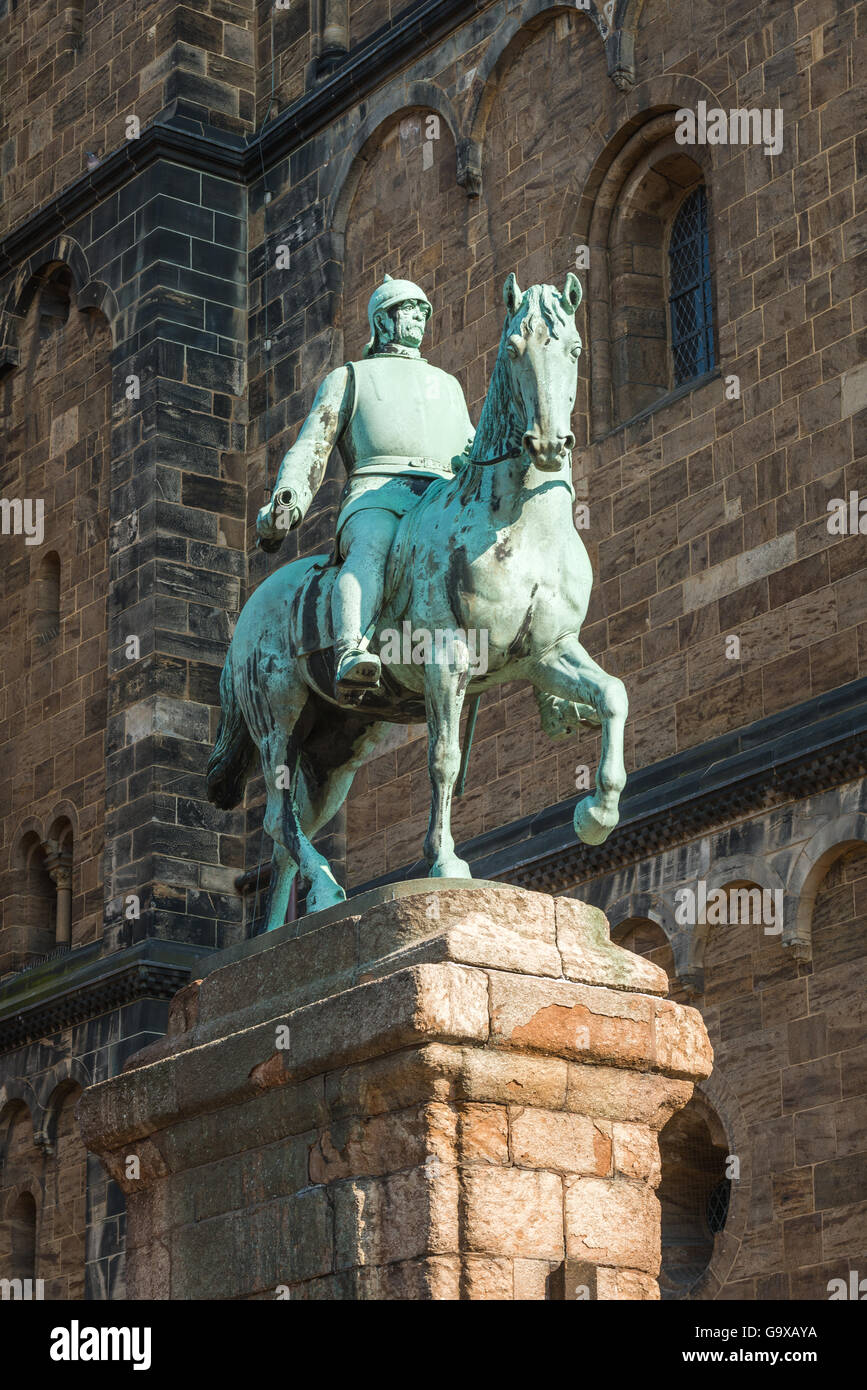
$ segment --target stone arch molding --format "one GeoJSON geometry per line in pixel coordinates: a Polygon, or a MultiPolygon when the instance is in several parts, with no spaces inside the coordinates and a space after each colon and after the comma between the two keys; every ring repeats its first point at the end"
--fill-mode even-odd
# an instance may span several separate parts
{"type": "Polygon", "coordinates": [[[28,1195],[33,1198],[36,1210],[37,1233],[41,1221],[42,1211],[43,1187],[36,1178],[28,1178],[14,1186],[8,1194],[3,1211],[3,1217],[5,1221],[11,1220],[12,1211],[21,1196],[28,1195]]]}
{"type": "Polygon", "coordinates": [[[458,119],[453,105],[443,89],[433,82],[418,81],[396,87],[396,83],[385,90],[360,122],[348,146],[333,166],[328,166],[331,177],[326,194],[328,205],[325,223],[335,241],[335,248],[342,254],[345,231],[351,206],[364,168],[383,134],[401,118],[415,111],[424,111],[440,116],[452,135],[456,148],[460,142],[458,119]]]}
{"type": "Polygon", "coordinates": [[[805,844],[792,864],[788,877],[783,937],[784,944],[792,947],[796,958],[807,961],[812,958],[812,919],[818,890],[832,864],[849,849],[867,844],[867,812],[857,811],[831,819],[805,844]]]}
{"type": "Polygon", "coordinates": [[[6,1162],[8,1141],[11,1127],[11,1110],[17,1105],[23,1105],[27,1111],[30,1118],[34,1144],[38,1132],[42,1110],[33,1087],[27,1079],[19,1077],[10,1077],[5,1080],[0,1088],[0,1180],[2,1180],[2,1169],[6,1162]]]}
{"type": "Polygon", "coordinates": [[[726,1079],[719,1063],[715,1063],[714,1069],[709,1077],[697,1083],[693,1098],[706,1122],[713,1118],[723,1130],[729,1154],[738,1158],[740,1165],[739,1178],[731,1182],[729,1208],[724,1230],[716,1236],[710,1263],[685,1296],[690,1299],[713,1300],[731,1275],[740,1250],[750,1210],[752,1183],[750,1157],[752,1144],[749,1128],[736,1096],[726,1079]]]}
{"type": "MultiPolygon", "coordinates": [[[[706,873],[673,885],[667,893],[673,920],[677,909],[677,893],[686,888],[696,893],[700,877],[706,882],[708,893],[735,884],[753,884],[763,890],[783,892],[784,910],[787,899],[787,886],[781,875],[765,858],[757,856],[727,856],[713,861],[712,866],[706,873]]],[[[675,927],[678,941],[685,963],[685,979],[696,992],[704,993],[704,959],[707,942],[714,926],[703,923],[688,927],[680,924],[675,927]]],[[[785,943],[785,924],[782,937],[785,943]]]]}
{"type": "Polygon", "coordinates": [[[489,114],[503,75],[511,66],[524,44],[529,42],[536,26],[534,21],[561,14],[584,15],[597,31],[605,50],[608,73],[618,90],[627,91],[635,84],[634,37],[644,0],[583,0],[566,3],[562,0],[525,0],[496,33],[475,71],[463,124],[467,140],[480,150],[484,139],[489,114]]]}
{"type": "Polygon", "coordinates": [[[105,318],[113,334],[118,312],[117,301],[111,288],[102,281],[92,277],[86,255],[80,244],[68,234],[63,234],[35,252],[19,268],[8,291],[0,313],[0,369],[18,366],[20,361],[19,330],[36,294],[50,273],[61,266],[66,266],[70,271],[75,288],[77,310],[84,313],[97,312],[105,318]]]}
{"type": "Polygon", "coordinates": [[[522,47],[532,37],[534,20],[559,14],[584,14],[597,30],[606,50],[609,74],[620,91],[630,90],[635,80],[633,61],[634,35],[644,0],[587,0],[579,6],[559,0],[526,0],[496,33],[474,73],[462,119],[444,90],[432,81],[422,80],[399,86],[390,84],[362,119],[350,143],[337,162],[327,194],[329,205],[326,221],[341,251],[347,218],[368,147],[383,126],[404,112],[421,109],[441,116],[451,132],[456,146],[458,182],[473,196],[481,189],[481,149],[489,113],[503,76],[522,47]]]}
{"type": "Polygon", "coordinates": [[[72,802],[62,799],[56,803],[44,817],[28,816],[20,822],[10,840],[5,865],[7,871],[14,870],[20,845],[25,836],[35,832],[41,845],[45,844],[52,830],[61,821],[68,821],[72,830],[73,843],[77,843],[79,838],[79,821],[77,809],[72,802]]]}
{"type": "MultiPolygon", "coordinates": [[[[575,247],[585,247],[589,254],[585,288],[590,376],[590,420],[592,437],[599,440],[618,424],[614,402],[614,375],[612,355],[612,313],[610,247],[623,197],[635,197],[636,189],[657,162],[674,153],[686,154],[695,164],[713,200],[713,175],[721,153],[717,146],[677,146],[675,138],[677,110],[694,107],[702,99],[711,107],[719,104],[715,92],[700,80],[677,72],[652,78],[625,93],[615,104],[608,130],[593,129],[573,167],[570,187],[565,190],[559,237],[575,247]]],[[[720,296],[720,264],[714,252],[715,300],[720,296]]]]}
{"type": "MultiPolygon", "coordinates": [[[[458,123],[454,108],[443,89],[428,80],[408,84],[395,82],[385,89],[358,125],[347,147],[334,162],[327,165],[323,180],[326,205],[324,222],[326,247],[324,259],[331,259],[338,268],[336,291],[341,307],[344,295],[345,231],[352,205],[363,171],[384,134],[406,116],[414,112],[424,112],[440,116],[449,131],[457,149],[459,145],[458,123]]],[[[329,370],[343,363],[342,312],[332,334],[329,370]]]]}
{"type": "Polygon", "coordinates": [[[623,924],[632,919],[642,919],[651,921],[660,927],[670,944],[672,944],[673,928],[673,919],[669,908],[660,894],[639,891],[623,895],[609,906],[603,908],[609,923],[610,932],[613,940],[615,933],[623,924]]]}
{"type": "Polygon", "coordinates": [[[41,1078],[40,1087],[41,1133],[49,1153],[56,1149],[58,1122],[61,1108],[70,1093],[77,1089],[84,1091],[92,1084],[92,1078],[86,1066],[78,1058],[65,1058],[41,1078]]]}

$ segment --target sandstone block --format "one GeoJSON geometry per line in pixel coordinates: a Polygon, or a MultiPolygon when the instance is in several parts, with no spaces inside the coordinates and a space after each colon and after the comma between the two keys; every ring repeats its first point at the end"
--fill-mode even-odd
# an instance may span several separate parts
{"type": "Polygon", "coordinates": [[[274,941],[241,943],[205,970],[202,985],[180,995],[172,1010],[172,1036],[134,1060],[126,1073],[89,1091],[82,1102],[84,1131],[119,1178],[130,1150],[142,1154],[141,1181],[128,1187],[130,1287],[168,1298],[273,1298],[278,1290],[296,1300],[573,1298],[581,1270],[593,1298],[654,1298],[659,1255],[659,1207],[651,1188],[660,1179],[656,1131],[690,1098],[694,1077],[707,1074],[712,1056],[698,1014],[660,999],[661,973],[610,943],[603,915],[579,903],[516,890],[477,886],[405,893],[342,917],[336,908],[277,932],[274,941]],[[143,1267],[155,1248],[166,1251],[152,1274],[143,1267]]]}
{"type": "Polygon", "coordinates": [[[548,1291],[548,1280],[556,1265],[554,1261],[516,1258],[512,1261],[513,1267],[514,1300],[529,1301],[542,1301],[546,1299],[548,1291]]]}
{"type": "Polygon", "coordinates": [[[659,1147],[656,1134],[645,1125],[615,1122],[612,1126],[613,1138],[613,1157],[615,1173],[647,1182],[652,1188],[657,1188],[661,1176],[659,1147]]]}
{"type": "Polygon", "coordinates": [[[658,1272],[660,1256],[660,1215],[658,1200],[648,1188],[637,1183],[586,1177],[565,1179],[565,1227],[567,1256],[595,1263],[635,1269],[655,1277],[658,1272]]]}
{"type": "Polygon", "coordinates": [[[461,889],[445,889],[406,897],[370,908],[358,921],[359,965],[365,970],[400,950],[427,940],[444,937],[448,943],[448,959],[475,965],[485,965],[557,976],[561,973],[557,948],[553,899],[548,896],[504,885],[497,885],[494,905],[490,891],[480,886],[461,889]]]}
{"type": "Polygon", "coordinates": [[[587,1116],[532,1108],[512,1108],[510,1112],[511,1152],[514,1163],[519,1167],[552,1169],[568,1173],[608,1174],[611,1166],[612,1144],[610,1124],[603,1120],[595,1121],[587,1116]]]}
{"type": "Polygon", "coordinates": [[[465,1104],[457,1107],[456,1120],[457,1147],[455,1157],[459,1163],[471,1163],[475,1162],[505,1164],[509,1163],[509,1131],[508,1116],[504,1106],[465,1104]]]}
{"type": "Polygon", "coordinates": [[[418,1258],[430,1253],[451,1253],[458,1249],[458,1186],[455,1171],[431,1164],[423,1167],[381,1178],[370,1178],[337,1183],[333,1189],[335,1232],[335,1263],[337,1269],[360,1265],[377,1265],[399,1260],[418,1258]]]}
{"type": "Polygon", "coordinates": [[[685,1105],[692,1095],[693,1084],[653,1074],[622,1070],[609,1066],[592,1066],[568,1064],[566,1108],[571,1111],[647,1124],[657,1132],[665,1125],[674,1113],[685,1105]]]}
{"type": "Polygon", "coordinates": [[[623,1067],[651,1067],[653,1060],[652,1001],[644,996],[618,993],[585,985],[543,980],[491,972],[491,1041],[496,1046],[525,1048],[576,1060],[615,1063],[623,1067]]]}
{"type": "Polygon", "coordinates": [[[656,1005],[655,1026],[655,1058],[658,1069],[669,1075],[693,1078],[704,1078],[710,1075],[713,1064],[713,1051],[699,1010],[661,999],[656,1005]]]}
{"type": "Polygon", "coordinates": [[[668,981],[665,971],[644,958],[611,942],[607,920],[601,910],[572,898],[558,897],[555,902],[557,944],[566,978],[640,993],[665,995],[668,991],[668,981]]]}
{"type": "Polygon", "coordinates": [[[631,1269],[613,1269],[602,1267],[597,1271],[597,1296],[598,1300],[621,1301],[659,1301],[660,1297],[659,1287],[655,1278],[631,1269]]]}
{"type": "Polygon", "coordinates": [[[532,1249],[539,1257],[555,1259],[563,1253],[563,1208],[561,1179],[555,1173],[491,1167],[468,1168],[464,1178],[465,1239],[468,1250],[495,1255],[518,1256],[532,1249]]]}

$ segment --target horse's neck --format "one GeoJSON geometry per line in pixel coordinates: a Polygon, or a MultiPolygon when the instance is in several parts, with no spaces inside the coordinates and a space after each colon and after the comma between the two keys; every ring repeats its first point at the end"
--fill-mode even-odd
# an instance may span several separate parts
{"type": "Polygon", "coordinates": [[[568,472],[543,474],[532,468],[528,469],[520,460],[509,460],[484,470],[479,489],[474,501],[499,530],[520,525],[522,531],[538,534],[540,545],[544,545],[545,539],[565,526],[572,527],[571,505],[572,501],[568,472]]]}

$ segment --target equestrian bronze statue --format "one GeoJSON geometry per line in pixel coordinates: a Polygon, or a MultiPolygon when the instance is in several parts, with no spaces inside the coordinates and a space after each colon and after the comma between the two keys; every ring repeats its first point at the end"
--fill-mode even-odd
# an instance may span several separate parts
{"type": "Polygon", "coordinates": [[[562,291],[539,284],[522,293],[513,274],[504,287],[506,314],[499,350],[477,430],[473,431],[460,384],[419,356],[432,305],[415,284],[386,277],[369,302],[370,339],[362,361],[349,363],[325,377],[298,438],[282,462],[271,500],[256,520],[260,546],[272,551],[304,517],[336,447],[347,471],[333,554],[306,557],[279,568],[256,589],[240,614],[221,677],[221,720],[207,775],[210,800],[227,809],[239,803],[258,749],[267,787],[266,830],[274,842],[274,869],[266,929],[282,924],[296,872],[307,882],[308,912],[344,901],[345,893],[311,840],[342,806],[358,767],[377,750],[392,723],[427,722],[432,802],[424,853],[433,877],[468,878],[471,870],[457,855],[450,827],[452,799],[461,764],[460,720],[464,704],[498,683],[527,679],[535,688],[544,730],[553,738],[575,732],[583,721],[603,728],[595,791],[577,802],[574,831],[584,843],[600,844],[617,824],[619,799],[626,781],[623,748],[627,701],[623,683],[601,670],[578,641],[593,585],[589,559],[573,520],[571,419],[582,343],[574,321],[582,290],[571,272],[562,291]]]}

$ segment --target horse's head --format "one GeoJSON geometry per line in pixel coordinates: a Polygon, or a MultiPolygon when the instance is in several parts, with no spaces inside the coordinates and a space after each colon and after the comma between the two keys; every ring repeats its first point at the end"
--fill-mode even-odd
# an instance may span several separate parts
{"type": "Polygon", "coordinates": [[[503,343],[508,362],[513,407],[523,428],[521,442],[536,467],[544,471],[556,471],[566,464],[575,441],[571,428],[571,417],[577,389],[577,362],[583,345],[575,324],[575,314],[583,295],[576,275],[568,272],[562,293],[549,285],[533,285],[525,293],[520,290],[514,273],[509,276],[503,288],[507,317],[503,335],[503,343]]]}

